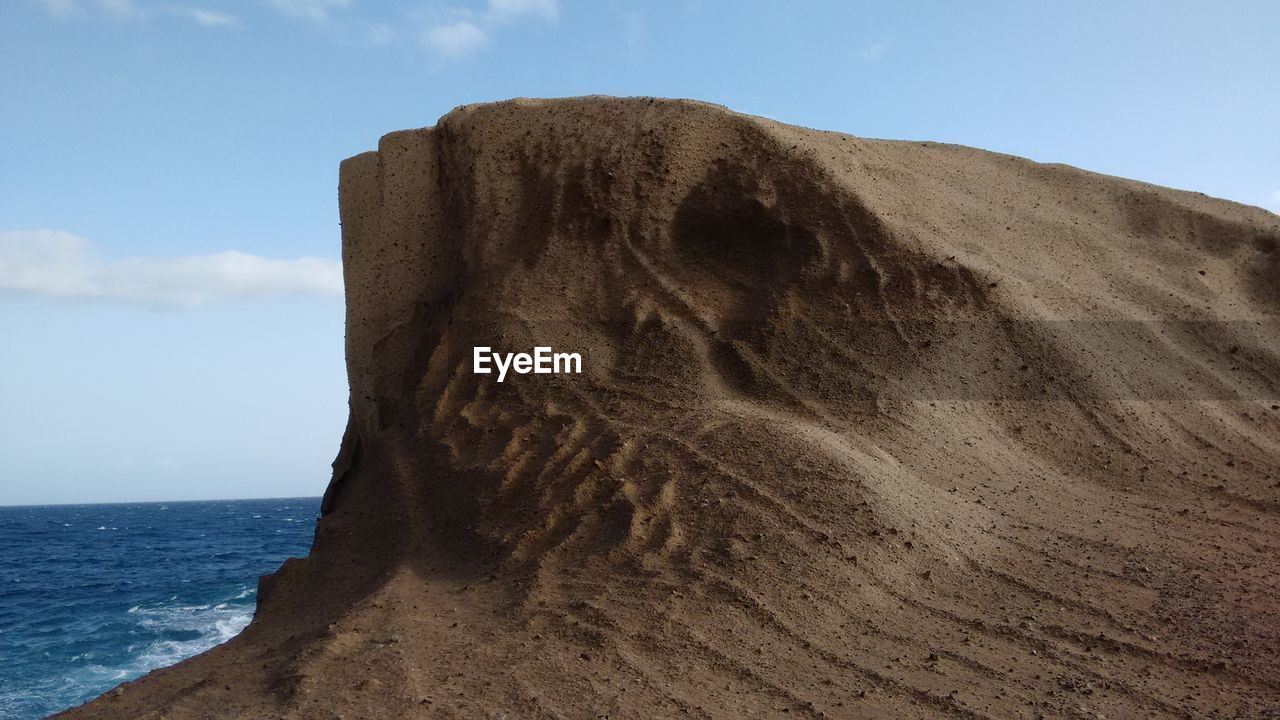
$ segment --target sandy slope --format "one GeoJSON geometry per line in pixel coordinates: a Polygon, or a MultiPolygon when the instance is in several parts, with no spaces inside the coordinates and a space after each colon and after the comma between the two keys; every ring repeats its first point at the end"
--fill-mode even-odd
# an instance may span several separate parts
{"type": "Polygon", "coordinates": [[[1254,207],[961,147],[869,140],[790,127],[693,102],[588,98],[462,107],[431,128],[392,134],[341,168],[352,414],[310,560],[292,561],[265,585],[259,619],[237,640],[89,704],[66,717],[630,717],[1280,717],[1280,253],[1280,218],[1254,207]],[[480,377],[469,371],[474,344],[521,352],[538,344],[584,354],[584,375],[480,377]]]}

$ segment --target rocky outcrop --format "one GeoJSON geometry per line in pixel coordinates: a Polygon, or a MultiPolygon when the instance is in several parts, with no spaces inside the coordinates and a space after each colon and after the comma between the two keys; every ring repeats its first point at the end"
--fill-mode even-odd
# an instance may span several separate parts
{"type": "Polygon", "coordinates": [[[956,146],[867,140],[792,127],[691,101],[587,98],[460,107],[431,128],[394,133],[341,167],[341,194],[351,412],[310,557],[282,567],[249,630],[228,644],[69,713],[67,717],[780,717],[1263,716],[1280,711],[1280,565],[1280,332],[1280,219],[1266,211],[1197,195],[956,146]],[[582,354],[582,374],[476,375],[471,365],[477,345],[511,353],[543,346],[582,354]]]}

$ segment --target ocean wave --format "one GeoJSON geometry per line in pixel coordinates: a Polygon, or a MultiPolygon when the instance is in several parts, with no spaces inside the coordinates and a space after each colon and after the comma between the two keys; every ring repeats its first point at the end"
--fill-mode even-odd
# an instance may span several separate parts
{"type": "Polygon", "coordinates": [[[234,502],[234,516],[222,512],[227,503],[195,503],[179,505],[0,508],[0,545],[14,549],[0,563],[0,720],[32,720],[91,699],[117,685],[211,649],[239,634],[253,619],[257,577],[276,568],[285,557],[304,554],[312,539],[308,524],[283,521],[281,515],[297,518],[302,515],[269,501],[234,502]],[[249,521],[252,514],[263,515],[264,519],[249,521]]]}
{"type": "Polygon", "coordinates": [[[128,612],[134,616],[137,627],[146,631],[150,639],[145,642],[133,644],[129,649],[130,657],[125,662],[112,666],[91,666],[85,669],[93,676],[94,685],[103,678],[118,681],[133,678],[204,652],[238,635],[252,621],[254,610],[252,605],[229,601],[212,604],[163,604],[148,606],[133,606],[128,612]]]}
{"type": "Polygon", "coordinates": [[[86,700],[104,689],[209,650],[239,634],[253,618],[254,606],[243,602],[245,589],[233,598],[219,603],[164,603],[136,605],[128,609],[130,630],[116,634],[140,635],[138,640],[122,647],[123,652],[109,659],[86,653],[71,657],[71,667],[57,676],[46,678],[20,690],[10,689],[0,694],[0,717],[25,717],[24,710],[51,697],[62,697],[73,703],[86,700]]]}

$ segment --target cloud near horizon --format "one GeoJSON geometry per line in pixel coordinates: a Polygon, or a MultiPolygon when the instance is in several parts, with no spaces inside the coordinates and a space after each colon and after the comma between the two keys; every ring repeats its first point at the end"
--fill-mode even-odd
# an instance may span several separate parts
{"type": "Polygon", "coordinates": [[[341,296],[343,289],[341,263],[335,260],[305,257],[291,260],[272,259],[230,250],[214,254],[171,257],[139,257],[108,261],[96,258],[87,239],[65,231],[43,229],[0,231],[0,294],[11,293],[68,300],[120,302],[156,306],[186,308],[221,300],[298,296],[341,296]]]}
{"type": "Polygon", "coordinates": [[[453,8],[454,20],[430,24],[421,36],[421,44],[442,59],[458,59],[471,55],[489,43],[492,32],[499,26],[513,24],[528,18],[539,19],[546,22],[555,22],[559,16],[559,0],[486,0],[484,8],[478,11],[462,8],[453,8]]]}

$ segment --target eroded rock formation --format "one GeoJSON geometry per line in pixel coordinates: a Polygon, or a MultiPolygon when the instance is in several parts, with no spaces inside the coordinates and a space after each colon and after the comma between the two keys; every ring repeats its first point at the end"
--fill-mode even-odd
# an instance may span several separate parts
{"type": "Polygon", "coordinates": [[[72,712],[69,717],[781,717],[1173,717],[1280,713],[1280,522],[1280,332],[1280,219],[1262,209],[958,146],[868,140],[792,127],[689,101],[586,98],[460,107],[429,128],[395,133],[341,166],[341,189],[351,415],[310,558],[289,563],[265,585],[259,618],[236,640],[72,712]],[[582,375],[477,376],[470,369],[475,345],[513,352],[541,345],[582,353],[582,375]]]}

